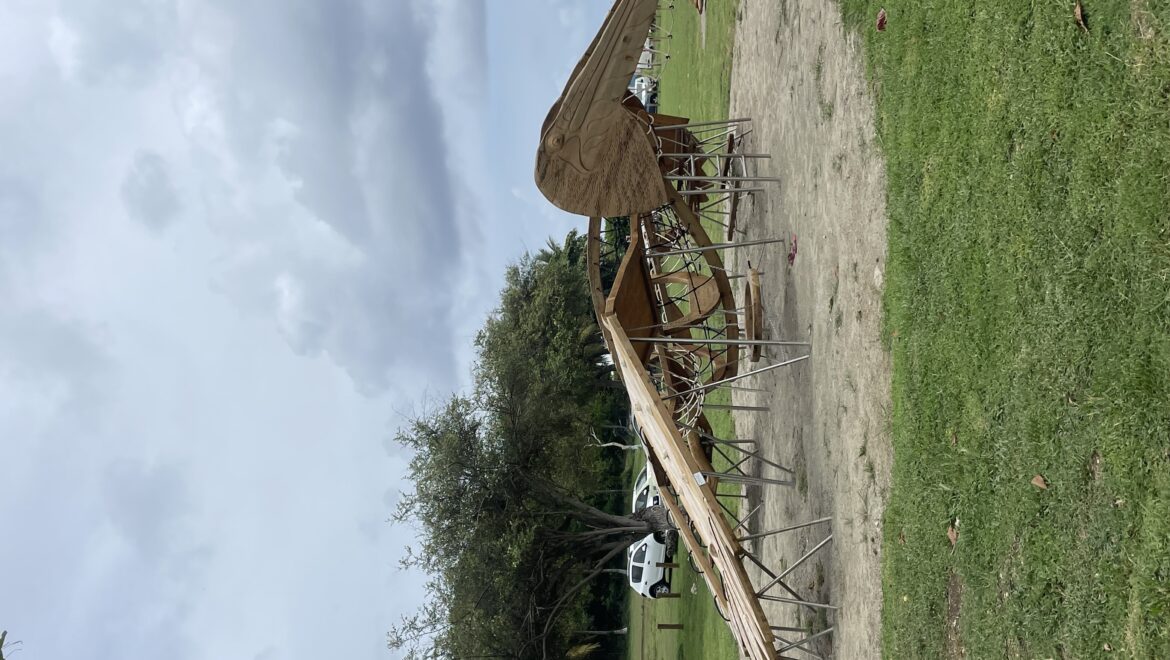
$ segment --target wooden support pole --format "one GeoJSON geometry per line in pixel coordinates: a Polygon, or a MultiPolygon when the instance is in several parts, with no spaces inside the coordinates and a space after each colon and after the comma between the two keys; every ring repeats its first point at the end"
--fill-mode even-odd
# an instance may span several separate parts
{"type": "Polygon", "coordinates": [[[684,628],[683,624],[667,623],[661,623],[657,624],[657,630],[683,630],[684,628]]]}

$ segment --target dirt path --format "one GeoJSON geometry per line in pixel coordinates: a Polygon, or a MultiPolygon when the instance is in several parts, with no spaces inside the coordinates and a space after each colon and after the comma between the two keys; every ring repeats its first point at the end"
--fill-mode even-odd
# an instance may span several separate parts
{"type": "MultiPolygon", "coordinates": [[[[772,153],[772,161],[762,161],[757,172],[780,177],[782,184],[741,207],[740,226],[748,239],[788,237],[788,244],[741,249],[736,256],[762,268],[766,316],[773,338],[812,339],[813,357],[810,361],[748,379],[768,393],[735,392],[735,403],[770,406],[770,413],[736,412],[739,436],[759,439],[772,460],[797,468],[797,487],[769,487],[763,491],[764,505],[752,526],[757,530],[773,529],[823,516],[832,516],[832,544],[796,571],[793,584],[839,606],[833,640],[818,648],[846,660],[880,656],[881,584],[880,580],[881,522],[888,491],[891,452],[888,434],[890,362],[879,341],[880,301],[886,254],[885,172],[874,143],[873,106],[867,91],[859,40],[843,31],[838,5],[820,0],[742,0],[737,26],[730,115],[754,118],[754,131],[746,150],[772,153]],[[799,244],[793,266],[785,259],[794,234],[799,244]]],[[[771,565],[790,565],[825,536],[825,525],[767,539],[758,549],[771,565]]],[[[798,609],[790,605],[767,603],[772,624],[795,625],[798,609]]],[[[768,476],[784,476],[768,467],[768,476]]]]}

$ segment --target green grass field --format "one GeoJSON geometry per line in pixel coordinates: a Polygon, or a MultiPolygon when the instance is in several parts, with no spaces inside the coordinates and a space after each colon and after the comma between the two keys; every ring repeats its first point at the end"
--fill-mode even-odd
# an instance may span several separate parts
{"type": "MultiPolygon", "coordinates": [[[[680,0],[667,22],[673,35],[668,48],[672,57],[663,70],[659,88],[661,111],[698,120],[725,118],[728,110],[732,40],[736,3],[721,0],[709,2],[705,46],[701,44],[698,12],[685,0],[680,0]]],[[[636,660],[717,660],[738,658],[737,650],[727,625],[719,615],[703,579],[691,570],[680,544],[679,568],[674,571],[672,589],[683,596],[677,599],[649,600],[629,592],[630,627],[628,637],[628,656],[636,660]],[[683,630],[657,630],[658,623],[682,623],[683,630]]],[[[733,422],[728,412],[710,411],[706,414],[716,437],[735,438],[733,422]]],[[[715,391],[707,399],[713,403],[728,403],[731,399],[726,391],[715,391]]],[[[630,482],[645,459],[638,457],[631,469],[630,482]]],[[[713,236],[722,235],[722,228],[710,227],[713,236]]],[[[716,469],[723,468],[725,462],[716,456],[716,469]]],[[[731,485],[721,485],[721,489],[733,490],[731,485]]]]}
{"type": "Polygon", "coordinates": [[[709,0],[707,9],[705,46],[701,37],[699,14],[688,0],[678,0],[673,11],[666,14],[665,23],[673,35],[667,48],[671,56],[663,69],[659,86],[661,112],[688,117],[698,121],[727,118],[731,75],[731,60],[737,2],[733,0],[709,0]]]}
{"type": "Polygon", "coordinates": [[[877,104],[878,136],[887,158],[889,235],[885,330],[894,361],[892,433],[895,451],[892,493],[884,520],[884,652],[891,657],[1170,658],[1170,3],[1084,1],[1088,32],[1074,23],[1071,2],[1007,3],[938,1],[890,8],[888,31],[877,33],[872,24],[881,2],[845,1],[846,23],[861,32],[877,104]],[[945,530],[957,520],[959,537],[953,550],[945,530]],[[1047,490],[1030,483],[1041,474],[1047,490]]]}

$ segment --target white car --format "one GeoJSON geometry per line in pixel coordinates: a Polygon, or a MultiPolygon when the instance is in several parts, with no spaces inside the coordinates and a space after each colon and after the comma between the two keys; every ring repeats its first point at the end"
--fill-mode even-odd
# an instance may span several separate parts
{"type": "Polygon", "coordinates": [[[658,486],[654,477],[653,473],[648,470],[649,466],[644,466],[637,477],[633,490],[632,507],[632,514],[646,507],[662,504],[658,486]]]}
{"type": "Polygon", "coordinates": [[[643,75],[635,75],[631,80],[628,88],[631,94],[638,98],[647,111],[652,114],[657,112],[657,104],[658,100],[657,85],[653,79],[643,75]]]}
{"type": "MultiPolygon", "coordinates": [[[[655,55],[653,41],[649,38],[644,42],[644,46],[639,58],[638,64],[636,66],[636,71],[641,71],[653,69],[655,62],[655,55]]],[[[664,56],[666,60],[670,56],[664,56]]]]}
{"type": "Polygon", "coordinates": [[[642,51],[639,57],[639,61],[636,66],[636,70],[647,70],[653,67],[654,54],[651,40],[647,38],[642,51]]]}
{"type": "MultiPolygon", "coordinates": [[[[642,596],[653,598],[658,598],[670,593],[671,569],[665,568],[659,564],[669,563],[671,558],[665,538],[659,538],[659,534],[648,534],[642,539],[632,544],[628,550],[628,563],[627,574],[631,588],[642,596]]],[[[662,501],[652,473],[645,466],[636,479],[633,491],[633,513],[648,506],[659,505],[662,501]]]]}

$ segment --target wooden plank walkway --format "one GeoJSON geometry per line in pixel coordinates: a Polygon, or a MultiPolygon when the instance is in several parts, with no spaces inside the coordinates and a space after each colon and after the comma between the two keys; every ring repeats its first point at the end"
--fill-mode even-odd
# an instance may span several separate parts
{"type": "Polygon", "coordinates": [[[602,317],[602,324],[612,342],[613,357],[630,398],[632,411],[645,436],[646,442],[666,474],[669,488],[662,484],[663,501],[678,524],[681,538],[700,569],[723,614],[728,618],[730,627],[742,653],[753,660],[770,660],[776,657],[773,634],[743,564],[740,544],[723,515],[714,493],[706,483],[700,484],[702,467],[698,464],[645,370],[628,336],[614,313],[602,317]],[[678,498],[670,496],[671,487],[678,498]]]}

